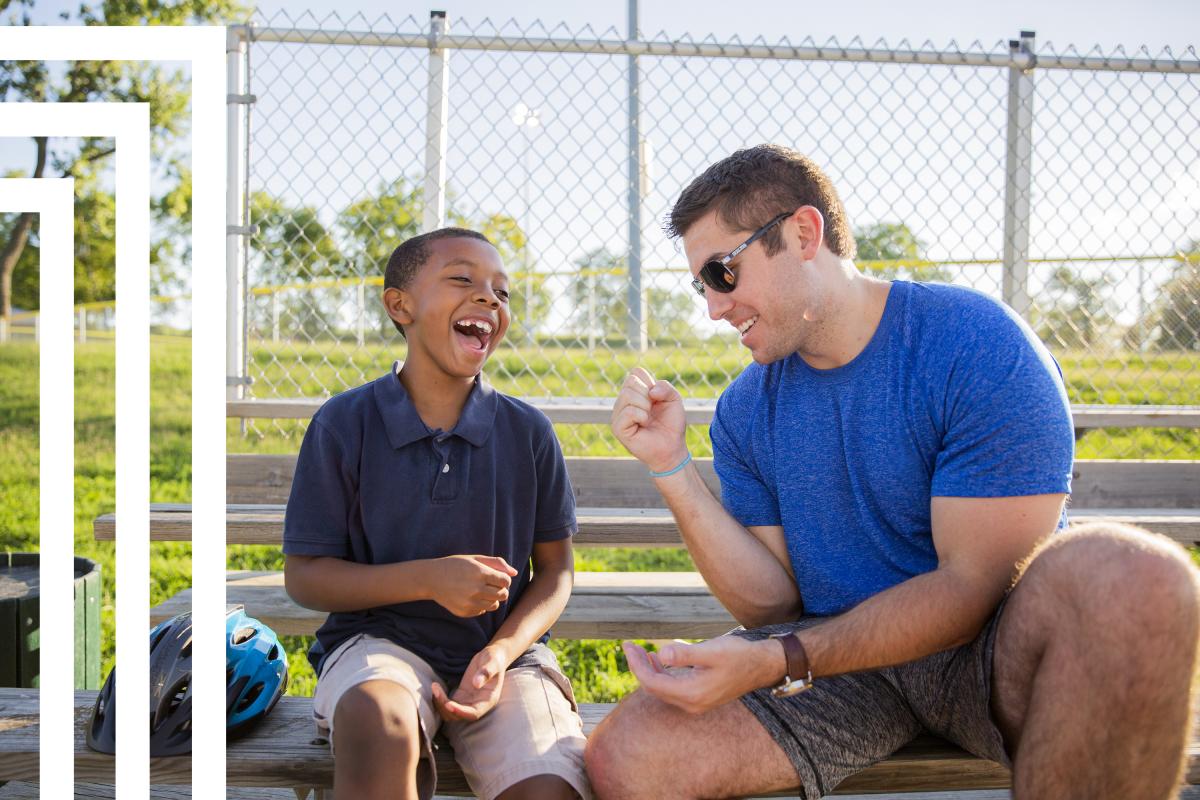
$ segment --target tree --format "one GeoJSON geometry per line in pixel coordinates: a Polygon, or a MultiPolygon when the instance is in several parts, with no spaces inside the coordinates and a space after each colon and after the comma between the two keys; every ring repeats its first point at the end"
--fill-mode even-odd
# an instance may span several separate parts
{"type": "Polygon", "coordinates": [[[854,236],[858,251],[857,263],[873,276],[889,280],[901,278],[912,280],[949,282],[953,276],[939,265],[929,263],[925,258],[924,245],[905,223],[875,223],[855,230],[854,236]]]}
{"type": "MultiPolygon", "coordinates": [[[[95,176],[88,175],[77,181],[74,221],[74,303],[79,304],[111,299],[115,280],[115,197],[101,187],[95,176]]],[[[40,241],[34,226],[29,230],[26,244],[15,265],[11,287],[12,305],[28,309],[39,308],[39,261],[40,241]]],[[[17,214],[0,215],[0,230],[8,230],[16,222],[17,214]]]]}
{"type": "Polygon", "coordinates": [[[1157,350],[1183,350],[1200,351],[1200,241],[1194,241],[1185,249],[1172,277],[1160,292],[1160,306],[1156,309],[1157,323],[1155,346],[1157,350]]]}
{"type": "MultiPolygon", "coordinates": [[[[381,184],[374,195],[356,201],[338,213],[335,230],[347,259],[356,265],[357,273],[364,277],[382,276],[391,253],[400,242],[421,232],[424,209],[423,193],[416,181],[403,176],[391,182],[381,184]]],[[[455,198],[451,193],[447,215],[448,224],[478,231],[486,236],[497,248],[508,273],[517,279],[510,281],[511,311],[526,339],[531,339],[534,331],[549,310],[550,298],[545,286],[545,277],[533,273],[531,264],[529,275],[517,275],[525,272],[527,237],[514,218],[506,213],[487,214],[479,218],[469,217],[453,207],[455,198]]],[[[369,303],[367,312],[373,327],[386,333],[394,329],[381,303],[369,303]]]]}
{"type": "Polygon", "coordinates": [[[326,301],[327,296],[308,288],[286,290],[281,287],[309,284],[322,280],[337,280],[355,275],[354,267],[342,254],[331,233],[319,219],[316,210],[309,206],[291,206],[265,192],[251,193],[249,204],[250,220],[257,230],[251,238],[248,282],[251,287],[263,288],[274,287],[269,300],[269,307],[259,310],[256,303],[250,306],[248,313],[261,318],[259,325],[275,327],[279,319],[286,318],[289,333],[303,332],[310,340],[326,335],[338,327],[338,303],[326,301]]]}
{"type": "Polygon", "coordinates": [[[629,313],[627,299],[628,273],[626,256],[614,254],[603,246],[589,250],[574,260],[573,264],[578,270],[569,283],[568,294],[573,309],[568,321],[588,339],[597,336],[603,338],[624,336],[629,313]]]}
{"type": "MultiPolygon", "coordinates": [[[[604,246],[586,252],[573,262],[578,271],[568,286],[568,296],[574,309],[568,321],[589,341],[595,337],[622,339],[627,335],[628,312],[628,272],[626,256],[614,254],[604,246]]],[[[648,338],[654,340],[684,341],[695,336],[691,320],[698,306],[691,293],[651,286],[644,289],[644,304],[648,338]]]]}
{"type": "Polygon", "coordinates": [[[1048,309],[1036,308],[1034,317],[1035,327],[1040,338],[1052,346],[1067,348],[1090,348],[1111,328],[1112,311],[1102,278],[1088,278],[1064,266],[1056,269],[1045,289],[1054,304],[1048,309]]]}
{"type": "MultiPolygon", "coordinates": [[[[145,102],[150,104],[150,130],[154,155],[160,160],[177,165],[166,169],[166,175],[178,174],[178,157],[172,151],[171,142],[184,132],[188,102],[185,73],[139,62],[69,62],[61,73],[38,61],[0,60],[0,102],[145,102]]],[[[63,12],[60,16],[67,23],[79,25],[175,25],[233,20],[243,10],[233,0],[107,0],[98,7],[80,5],[76,12],[63,12]]],[[[35,151],[30,176],[37,179],[52,174],[86,182],[96,178],[115,149],[111,139],[85,138],[76,146],[50,146],[46,136],[34,137],[35,151]]],[[[11,318],[13,275],[19,263],[29,263],[21,258],[31,236],[34,213],[21,213],[0,231],[0,318],[11,318]]],[[[6,23],[16,25],[30,25],[34,0],[18,0],[6,23]]],[[[159,247],[156,252],[158,259],[167,256],[171,250],[159,247]]],[[[112,297],[113,287],[111,281],[100,294],[112,297]]],[[[11,6],[10,0],[0,0],[0,11],[11,6]]]]}

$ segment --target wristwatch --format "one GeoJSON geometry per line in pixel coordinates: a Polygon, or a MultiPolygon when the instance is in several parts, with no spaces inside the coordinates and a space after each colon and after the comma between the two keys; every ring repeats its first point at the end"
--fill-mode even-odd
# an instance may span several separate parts
{"type": "Polygon", "coordinates": [[[772,695],[779,698],[793,696],[812,687],[813,678],[806,652],[797,634],[793,631],[780,634],[772,634],[770,638],[778,639],[784,648],[787,672],[782,682],[772,689],[772,695]]]}

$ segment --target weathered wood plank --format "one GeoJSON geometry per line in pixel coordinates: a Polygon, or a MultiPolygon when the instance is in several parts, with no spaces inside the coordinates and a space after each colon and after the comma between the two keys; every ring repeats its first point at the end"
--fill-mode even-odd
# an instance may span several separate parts
{"type": "MultiPolygon", "coordinates": [[[[616,547],[621,546],[680,546],[682,542],[673,518],[666,509],[624,509],[579,507],[576,511],[580,529],[574,540],[576,546],[616,547]]],[[[1111,519],[1138,526],[1169,537],[1186,546],[1200,545],[1200,509],[1085,509],[1073,508],[1070,515],[1072,523],[1080,524],[1101,519],[1111,519]]],[[[254,544],[279,546],[282,542],[284,506],[278,504],[264,505],[231,504],[227,509],[227,543],[232,544],[254,544]]],[[[150,518],[151,538],[157,541],[191,541],[192,519],[190,506],[183,504],[156,504],[151,507],[150,518]]],[[[112,540],[115,536],[114,514],[100,516],[93,524],[97,540],[112,540]]]]}
{"type": "MultiPolygon", "coordinates": [[[[1200,428],[1200,406],[1170,406],[1072,405],[1072,417],[1076,429],[1158,427],[1200,428]]],[[[608,424],[615,398],[545,398],[529,397],[524,399],[542,411],[555,423],[576,424],[608,424]]],[[[269,398],[227,401],[227,418],[254,418],[309,419],[327,398],[312,398],[269,398]]],[[[684,401],[688,424],[710,424],[716,403],[715,399],[695,399],[684,401]]]]}
{"type": "MultiPolygon", "coordinates": [[[[1080,460],[1074,466],[1072,503],[1078,508],[1200,508],[1200,460],[1080,460]]],[[[602,508],[662,508],[665,504],[642,465],[630,457],[571,457],[566,459],[578,506],[602,508]]],[[[296,463],[296,454],[279,455],[233,454],[227,458],[227,503],[286,503],[296,463]]],[[[696,459],[696,464],[709,487],[719,495],[719,484],[712,466],[712,459],[696,459]]]]}
{"type": "Polygon", "coordinates": [[[1149,460],[1142,461],[1120,460],[1086,460],[1076,462],[1072,484],[1072,502],[1075,506],[1096,509],[1132,507],[1167,509],[1200,509],[1200,460],[1184,461],[1149,460]]]}
{"type": "MultiPolygon", "coordinates": [[[[554,637],[575,639],[606,638],[616,639],[633,638],[658,639],[683,638],[705,638],[720,635],[738,624],[711,594],[698,573],[582,573],[577,573],[575,588],[564,612],[552,630],[554,637]]],[[[263,621],[281,635],[312,635],[325,619],[326,613],[304,608],[294,603],[284,589],[282,572],[234,572],[227,574],[226,602],[244,604],[247,613],[263,621]]],[[[191,609],[191,589],[185,589],[151,609],[151,621],[155,623],[191,609]]]]}
{"type": "MultiPolygon", "coordinates": [[[[226,762],[227,780],[231,787],[331,786],[333,762],[326,745],[314,740],[309,698],[285,697],[260,726],[228,749],[226,762]]],[[[996,764],[978,759],[940,740],[923,735],[887,759],[842,783],[835,794],[918,791],[990,789],[1008,786],[1008,772],[996,764]]],[[[37,690],[0,688],[0,780],[33,781],[37,779],[39,736],[37,690]]],[[[112,784],[114,758],[87,750],[83,732],[96,692],[76,692],[74,702],[76,775],[81,782],[112,784]]],[[[190,784],[191,758],[183,757],[151,761],[151,783],[182,785],[190,784]]],[[[454,794],[467,791],[449,748],[443,743],[436,755],[439,773],[439,793],[454,794]]],[[[606,704],[591,704],[580,707],[586,733],[590,733],[612,707],[606,704]]],[[[1200,783],[1200,748],[1194,739],[1189,749],[1188,784],[1200,783]]]]}

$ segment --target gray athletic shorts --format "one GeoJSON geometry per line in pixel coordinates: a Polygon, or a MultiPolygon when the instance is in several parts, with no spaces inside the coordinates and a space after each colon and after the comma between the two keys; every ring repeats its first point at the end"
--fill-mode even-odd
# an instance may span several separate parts
{"type": "MultiPolygon", "coordinates": [[[[1003,602],[975,640],[969,644],[902,665],[879,670],[817,679],[809,690],[788,698],[772,698],[769,687],[743,696],[742,701],[789,757],[807,798],[819,798],[832,791],[845,778],[890,755],[924,730],[935,734],[976,755],[1012,767],[1000,733],[990,714],[992,663],[996,630],[1004,606],[1003,602]]],[[[737,635],[758,639],[774,633],[807,627],[820,621],[809,618],[798,622],[732,632],[737,635]]]]}

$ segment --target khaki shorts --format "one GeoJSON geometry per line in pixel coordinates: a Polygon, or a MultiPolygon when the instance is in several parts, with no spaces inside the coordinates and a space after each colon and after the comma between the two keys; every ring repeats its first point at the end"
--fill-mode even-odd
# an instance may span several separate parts
{"type": "Polygon", "coordinates": [[[471,788],[478,797],[489,800],[520,781],[538,775],[556,775],[571,785],[583,800],[591,800],[590,788],[585,775],[583,758],[585,739],[569,681],[559,671],[547,666],[521,667],[507,670],[499,701],[487,715],[475,722],[443,721],[432,704],[431,687],[434,682],[443,683],[426,661],[408,650],[384,639],[362,634],[346,640],[327,656],[314,696],[313,711],[318,736],[328,739],[332,751],[334,711],[342,694],[358,684],[372,680],[390,680],[405,688],[417,704],[423,744],[417,775],[418,789],[422,800],[433,797],[436,789],[436,772],[433,759],[433,738],[440,730],[449,742],[471,788]]]}

